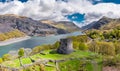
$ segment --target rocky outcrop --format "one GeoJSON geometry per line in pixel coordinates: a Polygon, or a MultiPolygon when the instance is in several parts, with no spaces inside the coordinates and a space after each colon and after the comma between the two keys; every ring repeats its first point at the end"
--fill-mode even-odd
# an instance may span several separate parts
{"type": "Polygon", "coordinates": [[[58,53],[61,54],[71,54],[69,53],[73,52],[73,48],[72,39],[68,38],[64,38],[66,39],[61,39],[60,42],[60,46],[57,50],[58,53]]]}

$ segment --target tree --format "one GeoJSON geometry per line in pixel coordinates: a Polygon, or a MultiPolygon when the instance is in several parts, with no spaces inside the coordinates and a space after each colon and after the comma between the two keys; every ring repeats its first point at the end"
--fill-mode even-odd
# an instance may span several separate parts
{"type": "Polygon", "coordinates": [[[91,38],[93,39],[98,38],[102,35],[100,31],[98,30],[91,30],[87,32],[87,35],[91,38]]]}
{"type": "Polygon", "coordinates": [[[84,50],[82,51],[87,50],[88,50],[88,48],[86,44],[84,43],[79,43],[79,50],[84,50]]]}
{"type": "Polygon", "coordinates": [[[112,42],[99,42],[98,45],[99,49],[99,53],[101,53],[103,55],[115,55],[115,48],[112,42]]]}
{"type": "Polygon", "coordinates": [[[59,47],[60,46],[59,41],[58,41],[54,43],[52,47],[52,49],[55,49],[59,47]]]}
{"type": "Polygon", "coordinates": [[[25,56],[24,55],[24,48],[20,48],[18,52],[20,64],[22,67],[21,57],[25,56]]]}
{"type": "Polygon", "coordinates": [[[41,53],[39,52],[42,51],[44,49],[43,46],[37,46],[33,48],[31,54],[32,55],[37,53],[41,53]]]}
{"type": "Polygon", "coordinates": [[[73,48],[75,49],[79,49],[79,42],[75,41],[73,43],[73,48]]]}
{"type": "Polygon", "coordinates": [[[4,61],[2,60],[4,59],[0,58],[0,64],[4,61]]]}
{"type": "Polygon", "coordinates": [[[90,51],[98,53],[99,52],[99,48],[98,43],[97,41],[92,41],[92,42],[88,44],[88,47],[90,51]]]}
{"type": "Polygon", "coordinates": [[[10,54],[4,54],[2,58],[4,60],[2,61],[6,61],[10,60],[10,56],[11,58],[10,54]]]}

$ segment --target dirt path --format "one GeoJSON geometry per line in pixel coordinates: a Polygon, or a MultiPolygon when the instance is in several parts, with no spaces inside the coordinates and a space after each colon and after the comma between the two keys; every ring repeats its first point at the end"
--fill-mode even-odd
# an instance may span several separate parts
{"type": "Polygon", "coordinates": [[[103,70],[101,71],[120,71],[120,69],[115,67],[111,67],[107,66],[108,67],[103,67],[103,70]]]}

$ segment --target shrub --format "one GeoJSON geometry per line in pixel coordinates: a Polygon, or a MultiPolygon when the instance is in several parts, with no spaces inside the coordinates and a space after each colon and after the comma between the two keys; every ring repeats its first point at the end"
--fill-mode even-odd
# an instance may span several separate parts
{"type": "Polygon", "coordinates": [[[31,55],[38,53],[39,53],[44,50],[55,49],[59,47],[59,42],[58,41],[52,45],[45,45],[37,46],[32,49],[31,55]]]}
{"type": "Polygon", "coordinates": [[[112,57],[106,57],[105,59],[104,57],[103,65],[106,66],[115,66],[116,64],[116,62],[114,58],[112,57]]]}
{"type": "Polygon", "coordinates": [[[35,54],[38,53],[43,50],[43,47],[41,46],[37,46],[33,48],[31,54],[35,54]]]}
{"type": "Polygon", "coordinates": [[[97,42],[95,41],[93,42],[92,42],[87,46],[89,46],[89,50],[93,52],[94,52],[104,55],[115,55],[115,48],[112,42],[106,42],[102,41],[98,42],[97,40],[97,42]]]}
{"type": "Polygon", "coordinates": [[[115,49],[116,54],[120,54],[120,42],[116,42],[114,43],[115,49]]]}
{"type": "Polygon", "coordinates": [[[73,42],[87,42],[88,40],[88,36],[84,35],[79,35],[81,36],[73,36],[69,38],[72,38],[73,42]]]}
{"type": "Polygon", "coordinates": [[[98,43],[99,49],[99,53],[103,55],[115,55],[115,48],[112,42],[100,42],[98,43]]]}
{"type": "Polygon", "coordinates": [[[11,57],[10,54],[4,54],[2,58],[4,60],[2,61],[6,61],[10,60],[11,57]]]}
{"type": "Polygon", "coordinates": [[[22,48],[20,49],[19,49],[18,53],[19,57],[25,56],[24,55],[24,49],[22,48]]]}
{"type": "Polygon", "coordinates": [[[73,48],[75,49],[79,49],[79,42],[73,42],[73,48]]]}
{"type": "Polygon", "coordinates": [[[88,50],[88,46],[84,43],[79,43],[79,50],[88,50]]]}
{"type": "Polygon", "coordinates": [[[117,55],[113,56],[105,56],[104,55],[103,60],[104,58],[103,63],[105,66],[118,66],[120,63],[120,55],[117,55]]]}
{"type": "Polygon", "coordinates": [[[58,40],[57,42],[52,45],[52,49],[55,49],[59,47],[60,45],[58,40]]]}
{"type": "Polygon", "coordinates": [[[0,58],[0,64],[4,61],[2,60],[4,59],[0,58]]]}
{"type": "Polygon", "coordinates": [[[87,31],[87,35],[91,38],[93,39],[98,38],[103,35],[101,33],[101,32],[97,30],[89,30],[91,31],[87,31]]]}
{"type": "Polygon", "coordinates": [[[90,51],[98,53],[99,51],[99,46],[96,44],[99,44],[95,41],[92,42],[88,44],[88,48],[90,51]]]}

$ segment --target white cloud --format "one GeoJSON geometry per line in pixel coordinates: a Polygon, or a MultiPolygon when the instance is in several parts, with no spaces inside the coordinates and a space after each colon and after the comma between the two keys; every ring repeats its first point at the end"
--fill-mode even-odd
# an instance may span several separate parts
{"type": "Polygon", "coordinates": [[[75,16],[72,16],[72,19],[77,19],[79,17],[75,16]]]}
{"type": "MultiPolygon", "coordinates": [[[[68,20],[63,16],[77,12],[83,14],[85,14],[85,19],[84,23],[85,23],[84,25],[96,20],[97,20],[103,16],[105,16],[113,18],[119,18],[120,16],[120,6],[119,4],[109,3],[102,3],[94,5],[90,2],[94,0],[68,0],[68,2],[64,2],[60,0],[59,1],[53,0],[30,0],[26,2],[22,3],[20,1],[16,0],[13,1],[4,3],[0,3],[0,14],[14,14],[21,15],[33,18],[34,19],[40,20],[41,19],[47,19],[59,21],[62,20],[68,20]]],[[[98,1],[103,1],[101,0],[95,0],[98,1]]],[[[81,25],[82,24],[78,25],[81,26],[81,25]]],[[[9,1],[11,0],[7,0],[9,1]]]]}

